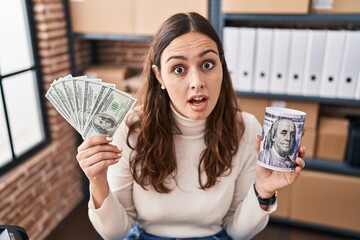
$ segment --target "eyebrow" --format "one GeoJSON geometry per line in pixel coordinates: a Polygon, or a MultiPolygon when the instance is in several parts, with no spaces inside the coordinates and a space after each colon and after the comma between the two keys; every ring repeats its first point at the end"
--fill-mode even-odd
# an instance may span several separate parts
{"type": "Polygon", "coordinates": [[[200,53],[199,56],[199,57],[203,57],[205,55],[209,53],[213,53],[217,55],[219,54],[214,50],[212,49],[207,49],[209,50],[206,50],[200,53]]]}
{"type": "MultiPolygon", "coordinates": [[[[206,50],[202,52],[197,56],[202,57],[209,53],[213,53],[217,55],[219,54],[214,50],[210,49],[209,49],[207,50],[206,50]]],[[[166,63],[173,59],[177,59],[186,60],[187,58],[181,55],[177,55],[169,57],[166,61],[166,63]]]]}

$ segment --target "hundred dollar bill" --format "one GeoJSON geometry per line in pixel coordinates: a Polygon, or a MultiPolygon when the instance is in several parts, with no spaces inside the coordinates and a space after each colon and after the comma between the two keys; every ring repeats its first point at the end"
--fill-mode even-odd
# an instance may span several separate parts
{"type": "Polygon", "coordinates": [[[98,105],[103,99],[105,95],[109,88],[115,88],[115,84],[108,83],[102,82],[101,83],[101,79],[88,79],[89,82],[85,81],[84,91],[83,106],[82,116],[83,120],[82,126],[84,127],[86,124],[89,118],[98,105]]]}
{"type": "MultiPolygon", "coordinates": [[[[52,83],[49,90],[52,91],[54,91],[57,96],[60,100],[63,106],[64,111],[70,116],[71,122],[73,122],[76,127],[78,124],[70,103],[68,99],[69,94],[66,94],[65,88],[63,84],[58,84],[61,82],[59,81],[54,81],[54,83],[52,83]]],[[[77,127],[76,128],[76,130],[80,131],[81,130],[77,127]]]]}
{"type": "Polygon", "coordinates": [[[110,88],[100,82],[94,81],[84,80],[84,95],[83,99],[82,118],[82,126],[85,127],[91,115],[94,108],[97,106],[105,91],[106,93],[110,88]]]}
{"type": "Polygon", "coordinates": [[[82,114],[83,96],[84,80],[87,79],[87,76],[78,76],[80,77],[76,77],[72,78],[72,82],[73,88],[72,86],[73,92],[74,102],[75,106],[75,110],[78,124],[78,128],[79,128],[81,132],[83,128],[82,123],[82,114]]]}
{"type": "Polygon", "coordinates": [[[80,133],[79,129],[78,128],[69,115],[65,109],[61,101],[55,93],[55,90],[51,88],[47,91],[47,92],[45,96],[52,104],[57,111],[66,119],[68,123],[80,133]]]}
{"type": "Polygon", "coordinates": [[[100,84],[101,80],[101,79],[81,78],[77,78],[77,77],[73,79],[73,80],[75,99],[75,101],[77,112],[81,133],[83,131],[84,125],[84,117],[83,110],[84,106],[85,98],[88,94],[89,93],[85,93],[85,83],[86,81],[99,82],[100,84]]]}
{"type": "Polygon", "coordinates": [[[117,128],[125,117],[126,115],[136,102],[136,99],[125,93],[113,88],[109,88],[102,100],[96,108],[91,115],[83,133],[83,139],[96,135],[107,135],[112,136],[117,128]]]}
{"type": "Polygon", "coordinates": [[[65,91],[65,93],[69,108],[70,112],[72,115],[74,120],[78,127],[80,125],[78,121],[76,106],[75,100],[75,96],[73,86],[73,78],[69,78],[71,79],[66,79],[59,81],[54,85],[56,86],[61,85],[62,87],[62,88],[60,87],[58,88],[65,91]]]}

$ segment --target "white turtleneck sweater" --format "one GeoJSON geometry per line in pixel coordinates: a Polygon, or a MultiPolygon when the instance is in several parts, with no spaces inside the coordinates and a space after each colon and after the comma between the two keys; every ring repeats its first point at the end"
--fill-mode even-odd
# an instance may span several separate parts
{"type": "MultiPolygon", "coordinates": [[[[110,192],[100,208],[95,209],[91,197],[89,203],[89,217],[95,228],[104,239],[124,239],[128,234],[136,219],[145,231],[151,234],[163,237],[180,238],[200,237],[213,235],[224,229],[232,239],[250,239],[265,227],[268,221],[269,214],[275,210],[276,204],[270,207],[267,212],[261,209],[255,195],[252,185],[255,179],[256,158],[255,153],[255,143],[256,135],[261,135],[261,126],[253,115],[243,112],[242,115],[246,130],[240,143],[238,151],[233,158],[233,168],[231,174],[221,178],[217,184],[210,189],[202,190],[199,187],[197,170],[199,161],[199,157],[205,146],[203,139],[205,124],[205,120],[191,120],[183,117],[173,110],[176,121],[183,135],[174,135],[178,171],[177,176],[178,186],[169,178],[168,184],[173,190],[169,193],[159,193],[151,188],[146,191],[133,180],[129,167],[129,157],[131,150],[126,144],[126,138],[128,130],[125,124],[121,125],[114,135],[113,144],[123,147],[123,155],[119,162],[108,168],[108,179],[110,192]]],[[[133,145],[136,141],[136,135],[131,140],[133,145]]]]}

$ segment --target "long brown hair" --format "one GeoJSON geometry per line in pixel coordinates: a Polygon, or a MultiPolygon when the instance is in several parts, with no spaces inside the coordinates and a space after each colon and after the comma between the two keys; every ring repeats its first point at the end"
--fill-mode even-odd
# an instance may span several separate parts
{"type": "Polygon", "coordinates": [[[214,109],[207,119],[204,140],[206,148],[201,154],[198,169],[198,176],[200,188],[205,190],[215,185],[219,177],[231,173],[233,156],[237,151],[245,127],[240,116],[235,93],[233,89],[230,77],[224,57],[224,53],[221,41],[215,30],[207,19],[196,13],[180,13],[174,15],[164,22],[153,39],[144,65],[143,76],[144,84],[139,94],[140,98],[138,102],[140,106],[136,120],[128,121],[129,129],[127,144],[134,150],[131,157],[130,166],[135,181],[145,189],[150,185],[158,192],[167,193],[172,190],[165,185],[165,181],[170,175],[176,182],[177,167],[173,134],[182,134],[175,123],[170,106],[170,100],[167,91],[161,90],[160,85],[151,68],[153,64],[157,66],[160,72],[160,59],[163,51],[174,39],[182,35],[193,31],[205,34],[215,42],[218,48],[223,70],[223,79],[219,99],[214,109]],[[138,134],[136,145],[132,147],[129,140],[130,134],[138,134]],[[200,175],[204,170],[208,181],[203,182],[200,175]]]}

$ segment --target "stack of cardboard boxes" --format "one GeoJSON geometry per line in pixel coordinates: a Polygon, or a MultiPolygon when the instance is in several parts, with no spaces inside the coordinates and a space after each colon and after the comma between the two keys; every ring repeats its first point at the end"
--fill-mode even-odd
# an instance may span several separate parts
{"type": "Polygon", "coordinates": [[[85,69],[84,74],[89,78],[98,78],[105,82],[114,84],[117,89],[124,91],[130,94],[135,95],[138,90],[142,84],[140,75],[137,70],[129,68],[125,66],[107,65],[95,65],[89,67],[85,69]]]}
{"type": "Polygon", "coordinates": [[[303,14],[314,13],[347,14],[360,13],[360,1],[356,0],[289,0],[222,0],[222,10],[224,13],[235,14],[243,13],[248,14],[303,14]]]}
{"type": "Polygon", "coordinates": [[[308,223],[323,226],[332,227],[335,229],[341,229],[359,233],[360,229],[360,207],[358,201],[360,194],[360,184],[359,177],[355,176],[350,176],[338,174],[307,170],[302,172],[300,179],[290,188],[286,190],[285,199],[282,198],[282,195],[279,195],[279,206],[284,205],[288,209],[283,209],[284,217],[294,221],[308,223]]]}
{"type": "Polygon", "coordinates": [[[74,33],[101,34],[130,35],[150,35],[154,34],[161,24],[171,15],[180,12],[184,12],[195,11],[208,18],[208,0],[180,0],[182,1],[174,0],[108,0],[104,1],[88,0],[84,1],[70,0],[70,12],[72,24],[72,29],[74,33]]]}
{"type": "Polygon", "coordinates": [[[324,159],[336,161],[345,161],[345,156],[348,138],[349,128],[349,120],[345,118],[339,117],[320,117],[319,124],[317,144],[316,151],[316,158],[320,159],[324,159]]]}
{"type": "Polygon", "coordinates": [[[236,13],[257,14],[305,14],[309,12],[310,6],[310,0],[222,0],[222,11],[226,13],[236,13]]]}

